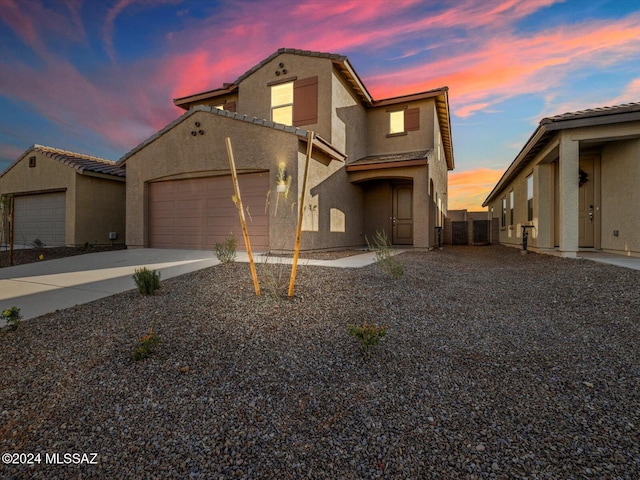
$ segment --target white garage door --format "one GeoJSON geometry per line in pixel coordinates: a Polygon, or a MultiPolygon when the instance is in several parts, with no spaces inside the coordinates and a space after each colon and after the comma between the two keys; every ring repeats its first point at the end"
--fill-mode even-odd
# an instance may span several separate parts
{"type": "MultiPolygon", "coordinates": [[[[159,248],[212,249],[216,242],[223,241],[232,233],[236,236],[238,249],[245,250],[244,240],[236,207],[232,200],[234,192],[231,176],[224,176],[157,182],[149,184],[149,247],[159,248]]],[[[267,251],[269,244],[269,217],[265,211],[266,195],[269,188],[268,173],[261,174],[239,175],[239,182],[252,249],[256,251],[267,251]]]]}
{"type": "Polygon", "coordinates": [[[28,245],[38,239],[48,246],[65,246],[65,192],[60,192],[19,196],[14,197],[14,245],[28,245]]]}

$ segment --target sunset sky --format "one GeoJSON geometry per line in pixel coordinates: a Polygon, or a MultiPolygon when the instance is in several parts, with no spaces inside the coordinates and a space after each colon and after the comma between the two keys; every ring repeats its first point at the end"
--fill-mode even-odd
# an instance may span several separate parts
{"type": "Polygon", "coordinates": [[[528,139],[542,117],[586,108],[640,101],[640,0],[295,0],[49,0],[0,0],[0,172],[35,143],[116,160],[181,114],[171,99],[219,87],[232,81],[281,47],[345,54],[376,100],[448,85],[456,170],[450,174],[448,209],[481,210],[482,201],[528,139]]]}

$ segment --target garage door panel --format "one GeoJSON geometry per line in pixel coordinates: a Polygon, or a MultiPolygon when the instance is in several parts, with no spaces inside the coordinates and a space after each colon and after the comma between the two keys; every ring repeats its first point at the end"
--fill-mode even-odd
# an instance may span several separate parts
{"type": "MultiPolygon", "coordinates": [[[[237,209],[232,200],[234,192],[231,177],[226,177],[211,177],[152,183],[149,187],[149,244],[153,247],[205,249],[212,249],[216,242],[222,241],[232,232],[238,240],[238,249],[245,250],[237,209]]],[[[253,250],[268,250],[268,239],[269,221],[265,206],[266,192],[268,188],[268,174],[253,174],[238,176],[253,250]]]]}
{"type": "Polygon", "coordinates": [[[64,192],[18,196],[14,197],[14,238],[16,243],[30,244],[37,239],[50,246],[62,246],[66,245],[65,238],[66,209],[64,192]]]}

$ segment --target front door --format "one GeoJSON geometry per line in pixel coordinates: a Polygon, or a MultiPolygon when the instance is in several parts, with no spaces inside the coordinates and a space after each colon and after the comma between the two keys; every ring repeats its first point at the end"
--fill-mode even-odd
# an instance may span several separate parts
{"type": "Polygon", "coordinates": [[[411,184],[400,184],[393,186],[392,199],[392,243],[399,245],[413,245],[413,239],[412,199],[413,191],[411,184]]]}
{"type": "Polygon", "coordinates": [[[593,158],[585,158],[580,160],[579,166],[580,170],[579,203],[579,247],[594,247],[595,215],[595,196],[594,183],[595,163],[593,158]]]}

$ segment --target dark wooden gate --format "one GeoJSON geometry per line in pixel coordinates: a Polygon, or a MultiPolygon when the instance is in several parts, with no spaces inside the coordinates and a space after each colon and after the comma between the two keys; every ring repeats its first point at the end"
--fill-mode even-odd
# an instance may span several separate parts
{"type": "Polygon", "coordinates": [[[453,221],[452,224],[452,245],[468,245],[468,223],[465,221],[453,221]]]}
{"type": "Polygon", "coordinates": [[[491,220],[473,220],[473,245],[485,245],[490,243],[490,234],[491,220]]]}

